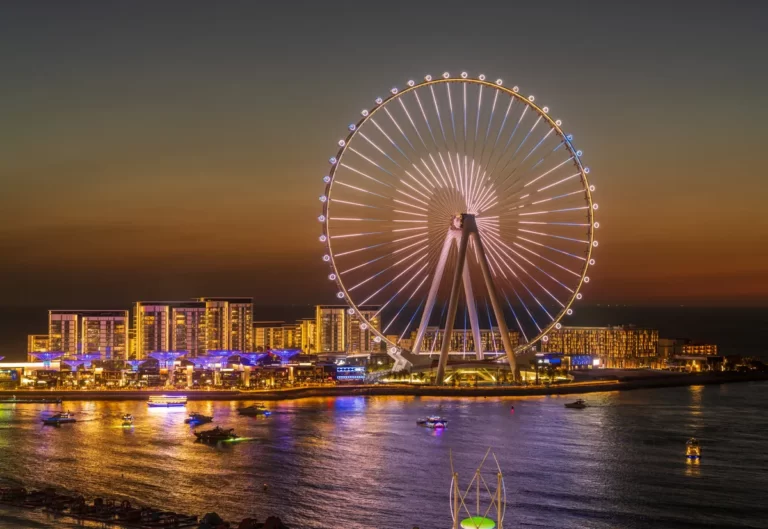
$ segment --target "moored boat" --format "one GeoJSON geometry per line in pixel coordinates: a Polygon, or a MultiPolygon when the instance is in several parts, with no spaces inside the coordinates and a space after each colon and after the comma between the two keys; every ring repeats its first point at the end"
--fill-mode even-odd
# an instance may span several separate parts
{"type": "Polygon", "coordinates": [[[122,425],[125,426],[131,426],[133,423],[134,419],[132,415],[130,414],[124,414],[122,418],[122,425]]]}
{"type": "Polygon", "coordinates": [[[72,423],[76,422],[76,420],[73,413],[67,412],[61,412],[46,418],[42,421],[44,425],[58,425],[66,423],[72,423]]]}
{"type": "Polygon", "coordinates": [[[447,427],[447,419],[443,418],[439,416],[428,416],[430,417],[419,419],[417,420],[417,424],[431,428],[438,428],[438,429],[447,427]]]}
{"type": "Polygon", "coordinates": [[[586,403],[583,399],[579,399],[571,403],[567,403],[564,405],[566,408],[573,409],[583,409],[587,407],[586,403]]]}
{"type": "Polygon", "coordinates": [[[689,459],[700,459],[701,455],[701,447],[699,441],[695,438],[690,438],[686,443],[686,457],[689,459]]]}
{"type": "Polygon", "coordinates": [[[234,433],[233,429],[225,429],[218,426],[212,429],[199,432],[194,432],[194,434],[197,438],[197,440],[204,442],[215,442],[234,439],[239,437],[234,433]]]}
{"type": "Polygon", "coordinates": [[[187,396],[161,395],[159,396],[150,396],[148,402],[148,407],[182,407],[186,405],[187,401],[187,396]]]}
{"type": "Polygon", "coordinates": [[[262,403],[258,403],[253,405],[245,407],[238,408],[237,410],[240,415],[253,416],[261,415],[268,416],[272,414],[262,403]]]}
{"type": "Polygon", "coordinates": [[[200,413],[196,412],[192,412],[186,420],[185,418],[185,423],[190,424],[198,425],[199,424],[209,423],[213,421],[213,416],[206,416],[200,413]]]}

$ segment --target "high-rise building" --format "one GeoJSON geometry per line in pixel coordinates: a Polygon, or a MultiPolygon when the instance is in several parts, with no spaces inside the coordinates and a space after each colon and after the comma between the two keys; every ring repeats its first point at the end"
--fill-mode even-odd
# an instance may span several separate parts
{"type": "Polygon", "coordinates": [[[134,316],[136,339],[136,356],[142,359],[152,352],[163,351],[182,352],[191,357],[203,355],[210,351],[239,351],[248,352],[253,351],[252,298],[200,298],[190,301],[136,302],[134,316]]]}
{"type": "Polygon", "coordinates": [[[49,315],[49,347],[51,351],[64,353],[64,358],[70,358],[78,354],[100,354],[105,359],[126,359],[128,352],[128,311],[122,310],[50,310],[49,315]]]}
{"type": "Polygon", "coordinates": [[[300,349],[302,342],[302,328],[299,322],[295,323],[290,323],[283,324],[281,329],[282,333],[282,349],[300,349]]]}
{"type": "Polygon", "coordinates": [[[313,318],[306,318],[299,320],[298,324],[301,328],[301,343],[300,347],[305,354],[313,354],[317,352],[315,343],[316,335],[316,320],[313,318]]]}
{"type": "Polygon", "coordinates": [[[659,367],[660,362],[658,351],[658,331],[653,329],[639,328],[632,326],[592,327],[564,327],[560,329],[554,329],[548,333],[548,341],[540,343],[542,352],[558,352],[566,354],[582,354],[602,357],[604,367],[615,368],[659,367]]]}
{"type": "Polygon", "coordinates": [[[376,310],[361,310],[361,314],[369,323],[364,323],[356,313],[351,315],[347,314],[347,353],[352,354],[363,354],[375,352],[378,353],[381,349],[380,343],[376,343],[374,339],[376,335],[373,331],[381,331],[381,320],[376,310]]]}
{"type": "Polygon", "coordinates": [[[346,324],[347,306],[340,306],[318,305],[316,308],[316,337],[315,342],[318,353],[339,352],[346,352],[346,334],[347,328],[346,324]]]}
{"type": "Polygon", "coordinates": [[[372,330],[381,330],[380,318],[376,314],[380,308],[376,306],[368,306],[360,307],[361,314],[371,323],[362,329],[363,322],[356,313],[350,314],[348,306],[336,305],[316,305],[314,352],[320,353],[337,352],[345,352],[349,354],[379,352],[380,346],[374,340],[375,335],[372,330]]]}
{"type": "Polygon", "coordinates": [[[205,304],[198,302],[184,302],[173,304],[170,308],[170,351],[184,352],[191,357],[206,355],[206,309],[205,304]]]}
{"type": "Polygon", "coordinates": [[[49,334],[32,334],[28,336],[28,346],[27,344],[28,361],[32,362],[37,360],[31,355],[33,353],[50,351],[49,344],[49,334]]]}
{"type": "Polygon", "coordinates": [[[258,321],[253,323],[254,350],[259,352],[283,348],[283,321],[258,321]]]}
{"type": "Polygon", "coordinates": [[[128,355],[128,337],[129,315],[127,310],[117,310],[115,311],[84,311],[80,314],[81,338],[81,352],[85,354],[100,354],[104,360],[126,360],[128,355]]]}
{"type": "Polygon", "coordinates": [[[228,298],[204,297],[197,300],[205,303],[206,311],[206,341],[208,350],[226,350],[247,352],[253,350],[253,298],[228,298]]]}
{"type": "Polygon", "coordinates": [[[77,313],[69,311],[57,311],[51,310],[49,313],[49,346],[51,351],[62,352],[66,358],[78,354],[78,318],[77,313]]]}
{"type": "Polygon", "coordinates": [[[134,324],[136,332],[136,358],[141,359],[146,358],[150,353],[170,350],[170,302],[136,302],[134,308],[134,324]]]}

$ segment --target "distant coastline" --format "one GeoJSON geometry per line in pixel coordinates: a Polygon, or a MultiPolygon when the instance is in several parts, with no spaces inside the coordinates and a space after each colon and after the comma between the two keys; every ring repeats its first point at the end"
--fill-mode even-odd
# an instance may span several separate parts
{"type": "Polygon", "coordinates": [[[347,385],[250,391],[226,390],[125,390],[84,391],[75,390],[17,391],[0,391],[0,398],[8,398],[12,395],[22,398],[41,397],[60,397],[65,401],[112,401],[145,400],[152,395],[172,394],[185,395],[192,401],[240,401],[247,400],[270,401],[325,397],[360,396],[468,397],[515,397],[581,394],[600,392],[745,382],[768,381],[768,373],[709,373],[705,374],[684,374],[659,377],[622,380],[596,381],[546,386],[527,386],[445,387],[398,384],[386,385],[347,385]]]}

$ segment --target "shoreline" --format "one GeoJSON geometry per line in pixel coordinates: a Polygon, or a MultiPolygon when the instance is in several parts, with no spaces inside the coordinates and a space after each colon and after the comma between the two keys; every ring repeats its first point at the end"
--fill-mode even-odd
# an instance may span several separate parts
{"type": "Polygon", "coordinates": [[[622,380],[579,382],[549,386],[512,386],[458,387],[422,386],[404,384],[378,385],[350,385],[291,388],[287,389],[243,391],[239,390],[92,390],[0,390],[0,398],[10,398],[13,394],[18,398],[61,398],[65,401],[114,401],[145,400],[154,395],[186,395],[189,401],[203,401],[207,400],[228,401],[258,400],[265,401],[290,400],[319,397],[364,396],[466,397],[514,397],[581,394],[598,392],[692,386],[743,382],[768,381],[768,373],[710,373],[706,374],[684,374],[622,380]]]}

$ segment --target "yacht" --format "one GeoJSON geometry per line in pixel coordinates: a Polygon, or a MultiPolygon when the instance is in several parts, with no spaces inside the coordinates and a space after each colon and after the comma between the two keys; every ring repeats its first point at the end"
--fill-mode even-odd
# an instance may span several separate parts
{"type": "Polygon", "coordinates": [[[67,412],[60,412],[50,417],[43,419],[43,424],[46,425],[54,425],[54,426],[66,423],[72,423],[76,422],[76,420],[73,413],[67,412]]]}
{"type": "Polygon", "coordinates": [[[240,415],[253,416],[261,415],[268,416],[272,414],[262,403],[258,403],[247,407],[243,407],[236,409],[240,415]]]}
{"type": "Polygon", "coordinates": [[[438,429],[447,427],[447,419],[443,418],[439,416],[428,416],[430,417],[419,419],[417,420],[417,424],[430,428],[434,428],[438,429]]]}
{"type": "Polygon", "coordinates": [[[583,399],[579,399],[571,403],[567,403],[564,405],[566,408],[573,409],[583,409],[587,407],[586,403],[583,399]]]}
{"type": "Polygon", "coordinates": [[[192,412],[186,420],[185,418],[185,423],[190,424],[196,425],[213,422],[213,416],[206,416],[197,412],[192,412]]]}
{"type": "Polygon", "coordinates": [[[205,442],[215,442],[239,438],[233,431],[233,429],[224,429],[218,426],[212,429],[199,432],[194,432],[194,434],[197,438],[198,441],[205,442]]]}
{"type": "Polygon", "coordinates": [[[182,407],[186,405],[187,401],[187,396],[175,396],[161,395],[159,396],[150,396],[148,402],[148,407],[182,407]]]}

